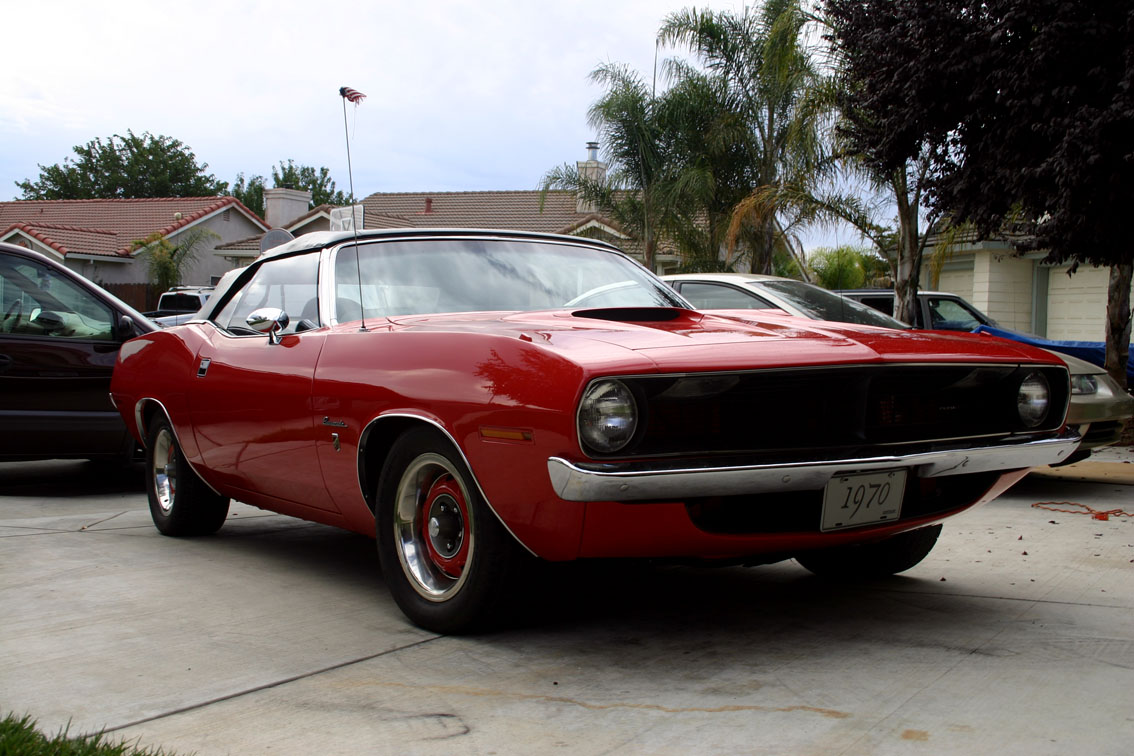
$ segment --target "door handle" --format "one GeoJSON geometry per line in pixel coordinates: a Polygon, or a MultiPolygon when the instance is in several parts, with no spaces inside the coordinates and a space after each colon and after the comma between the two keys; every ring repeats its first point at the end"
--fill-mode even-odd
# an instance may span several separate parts
{"type": "Polygon", "coordinates": [[[6,355],[0,354],[0,373],[6,372],[12,367],[13,360],[10,356],[6,355]]]}

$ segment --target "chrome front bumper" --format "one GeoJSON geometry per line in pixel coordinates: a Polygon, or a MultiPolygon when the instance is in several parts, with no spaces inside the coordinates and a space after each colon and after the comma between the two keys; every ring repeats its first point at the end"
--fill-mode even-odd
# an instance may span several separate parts
{"type": "Polygon", "coordinates": [[[763,465],[661,469],[642,462],[619,465],[574,463],[555,456],[548,459],[548,472],[556,494],[566,501],[632,501],[754,494],[821,489],[837,474],[905,468],[924,478],[1039,467],[1065,460],[1078,446],[1082,437],[1072,430],[1066,430],[1059,437],[1022,443],[973,449],[938,451],[902,455],[763,465]]]}

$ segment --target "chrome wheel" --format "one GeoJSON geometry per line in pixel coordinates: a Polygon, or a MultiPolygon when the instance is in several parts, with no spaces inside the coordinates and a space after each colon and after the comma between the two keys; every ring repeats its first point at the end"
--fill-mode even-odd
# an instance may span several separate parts
{"type": "Polygon", "coordinates": [[[177,454],[176,445],[171,432],[168,428],[163,428],[157,433],[154,445],[152,458],[153,462],[151,473],[153,477],[153,485],[158,505],[162,513],[168,515],[173,509],[176,495],[177,473],[177,454]]]}
{"type": "Polygon", "coordinates": [[[395,545],[401,566],[414,590],[429,601],[444,601],[459,591],[465,581],[469,564],[474,555],[473,516],[469,503],[469,494],[461,477],[446,457],[435,453],[425,453],[415,458],[405,469],[398,485],[393,509],[395,545]]]}
{"type": "Polygon", "coordinates": [[[165,415],[156,415],[149,421],[146,440],[146,483],[149,508],[156,527],[162,534],[172,536],[194,536],[214,533],[223,525],[228,513],[229,499],[212,490],[195,474],[179,446],[171,424],[165,415]]]}

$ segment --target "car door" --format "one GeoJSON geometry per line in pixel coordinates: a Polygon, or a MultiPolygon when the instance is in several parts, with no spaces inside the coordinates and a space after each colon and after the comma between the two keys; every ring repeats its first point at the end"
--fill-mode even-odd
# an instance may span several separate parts
{"type": "Polygon", "coordinates": [[[84,457],[126,453],[130,442],[125,427],[109,400],[109,382],[120,343],[116,333],[117,312],[92,292],[57,268],[20,255],[0,253],[0,457],[84,457]]]}
{"type": "Polygon", "coordinates": [[[318,509],[334,510],[324,487],[316,455],[312,405],[312,385],[315,368],[326,334],[318,327],[317,300],[318,252],[264,261],[244,286],[238,289],[209,324],[185,326],[202,329],[206,337],[194,364],[196,375],[190,397],[194,436],[206,468],[225,483],[257,494],[318,509]],[[266,307],[284,309],[290,320],[277,343],[247,327],[246,319],[253,311],[266,307]]]}

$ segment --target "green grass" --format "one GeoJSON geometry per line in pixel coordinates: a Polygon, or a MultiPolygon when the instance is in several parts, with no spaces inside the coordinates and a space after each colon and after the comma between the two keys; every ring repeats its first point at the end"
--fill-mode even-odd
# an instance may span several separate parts
{"type": "Polygon", "coordinates": [[[66,729],[50,738],[37,731],[35,721],[28,716],[18,718],[13,714],[8,714],[0,723],[0,756],[175,756],[167,751],[136,748],[122,741],[114,742],[106,741],[101,733],[91,736],[69,737],[66,729]]]}

